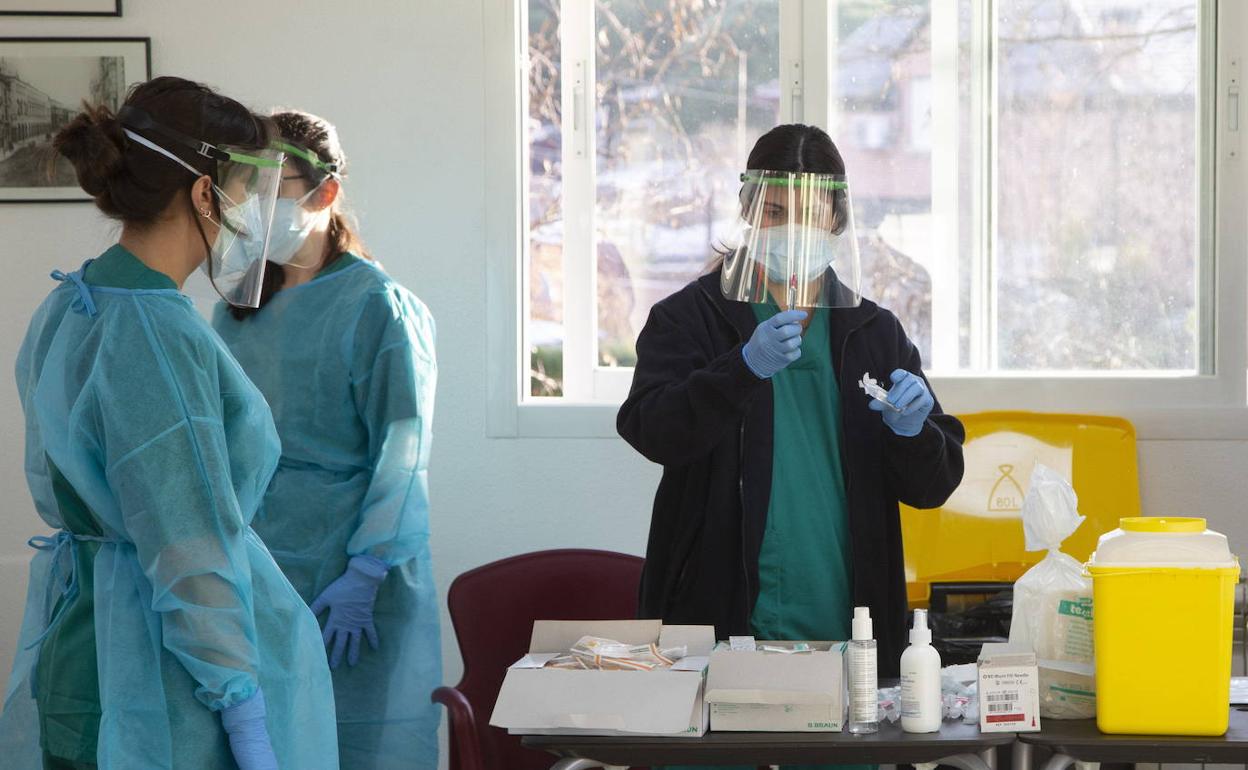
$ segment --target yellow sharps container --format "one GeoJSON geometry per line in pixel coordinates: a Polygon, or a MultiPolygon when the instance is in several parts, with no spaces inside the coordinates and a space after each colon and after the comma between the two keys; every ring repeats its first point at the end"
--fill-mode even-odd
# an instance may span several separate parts
{"type": "Polygon", "coordinates": [[[1239,565],[1223,535],[1207,529],[1204,518],[1122,518],[1119,529],[1102,536],[1088,567],[1093,580],[1098,727],[1104,733],[1221,736],[1228,730],[1235,587],[1239,576],[1239,565]]]}

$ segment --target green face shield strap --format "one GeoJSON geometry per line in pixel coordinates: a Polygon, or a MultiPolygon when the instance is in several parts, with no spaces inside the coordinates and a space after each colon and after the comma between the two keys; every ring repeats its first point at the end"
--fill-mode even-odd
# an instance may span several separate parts
{"type": "Polygon", "coordinates": [[[739,179],[744,184],[761,184],[778,186],[801,187],[815,187],[823,189],[842,190],[848,190],[848,182],[827,179],[809,178],[799,179],[797,174],[792,175],[792,178],[779,178],[759,173],[741,173],[739,179]]]}
{"type": "Polygon", "coordinates": [[[275,141],[270,144],[271,148],[305,161],[317,169],[333,176],[338,176],[338,164],[325,162],[316,154],[304,148],[294,144],[282,141],[275,141]]]}

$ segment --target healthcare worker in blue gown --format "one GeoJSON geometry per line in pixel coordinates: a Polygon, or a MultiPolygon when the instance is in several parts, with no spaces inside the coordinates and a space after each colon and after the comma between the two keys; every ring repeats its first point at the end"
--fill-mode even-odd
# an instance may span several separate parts
{"type": "Polygon", "coordinates": [[[28,600],[0,725],[0,765],[15,770],[102,768],[110,770],[276,770],[337,768],[332,686],[315,619],[249,525],[278,462],[279,444],[269,407],[180,287],[201,265],[222,297],[239,304],[257,301],[267,220],[280,179],[281,154],[270,151],[267,123],[234,101],[181,78],[163,77],[135,87],[116,116],[106,108],[86,108],[59,133],[53,146],[75,166],[79,183],[105,215],[121,222],[120,241],[73,273],[52,273],[60,283],[36,310],[17,360],[18,387],[26,419],[26,473],[37,511],[55,535],[34,538],[28,600]]]}
{"type": "Polygon", "coordinates": [[[219,304],[212,323],[272,407],[282,445],[282,458],[255,525],[288,577],[322,621],[336,697],[341,761],[343,770],[405,770],[436,767],[438,713],[429,696],[441,681],[439,622],[429,554],[428,468],[436,375],[433,319],[425,306],[366,255],[343,207],[345,159],[334,127],[319,117],[289,110],[272,115],[287,159],[276,212],[262,307],[254,311],[219,304]]]}

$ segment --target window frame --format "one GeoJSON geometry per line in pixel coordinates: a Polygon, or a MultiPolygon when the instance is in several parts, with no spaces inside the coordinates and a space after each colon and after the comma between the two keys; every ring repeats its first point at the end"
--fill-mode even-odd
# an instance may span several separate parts
{"type": "MultiPolygon", "coordinates": [[[[1198,303],[1203,328],[1198,373],[1038,372],[934,375],[930,379],[947,412],[965,412],[995,409],[1117,414],[1132,421],[1143,439],[1241,439],[1248,435],[1248,243],[1243,225],[1248,209],[1248,171],[1244,169],[1239,124],[1239,71],[1248,40],[1248,4],[1200,0],[1200,95],[1199,194],[1202,264],[1198,303]]],[[[528,347],[525,341],[529,298],[527,210],[527,0],[509,0],[484,17],[485,216],[487,323],[487,435],[493,437],[614,438],[616,413],[631,381],[632,370],[586,366],[574,373],[568,363],[582,358],[596,365],[596,272],[593,259],[569,260],[565,241],[565,333],[577,327],[584,333],[565,337],[564,374],[570,396],[543,399],[528,396],[528,347]]],[[[780,0],[781,119],[835,126],[834,59],[836,0],[780,0]]],[[[594,67],[592,0],[563,0],[563,60],[582,62],[563,82],[564,114],[591,114],[594,67]],[[579,41],[567,29],[581,28],[579,41]]],[[[992,97],[991,23],[995,16],[995,0],[973,1],[973,60],[982,66],[970,75],[985,82],[971,92],[992,97]]],[[[583,118],[572,136],[583,155],[577,177],[568,188],[568,144],[565,137],[565,198],[593,200],[594,133],[583,118]],[[567,191],[585,188],[575,198],[567,191]]],[[[957,98],[957,44],[933,33],[933,104],[957,98]],[[953,79],[939,77],[939,62],[953,56],[953,79]]],[[[957,0],[932,0],[932,29],[957,24],[957,0]]],[[[982,102],[971,106],[979,141],[993,141],[992,105],[982,102]]],[[[942,152],[933,157],[933,180],[957,178],[957,159],[942,152]]],[[[941,319],[957,318],[957,307],[941,306],[933,286],[933,345],[949,336],[936,333],[941,319]]],[[[957,119],[933,113],[933,145],[958,130],[957,119]]],[[[976,231],[990,239],[993,228],[981,226],[992,210],[985,200],[975,200],[976,231]]],[[[592,245],[593,220],[587,217],[564,230],[592,245]]],[[[987,324],[991,308],[977,308],[972,316],[987,324]]],[[[991,178],[974,188],[991,190],[991,178]]]]}

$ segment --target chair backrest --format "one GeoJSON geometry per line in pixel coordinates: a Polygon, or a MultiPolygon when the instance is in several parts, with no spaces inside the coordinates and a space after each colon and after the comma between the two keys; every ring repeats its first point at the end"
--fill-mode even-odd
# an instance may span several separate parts
{"type": "Polygon", "coordinates": [[[966,468],[963,482],[942,508],[922,511],[902,506],[902,522],[908,594],[912,606],[926,606],[933,582],[1013,582],[1045,555],[1025,552],[1021,508],[1036,462],[1052,468],[1070,479],[1079,499],[1079,511],[1087,519],[1061,549],[1076,559],[1086,560],[1095,548],[1099,535],[1116,528],[1121,517],[1141,515],[1135,433],[1130,422],[1116,417],[1022,412],[989,412],[960,416],[968,434],[964,449],[966,468]]]}
{"type": "Polygon", "coordinates": [[[507,669],[528,651],[534,620],[603,620],[636,618],[642,558],[606,551],[571,549],[529,553],[493,562],[460,575],[449,588],[448,605],[464,665],[464,674],[457,688],[471,703],[482,740],[487,770],[547,770],[554,762],[549,754],[522,748],[519,738],[488,725],[507,669]]]}

